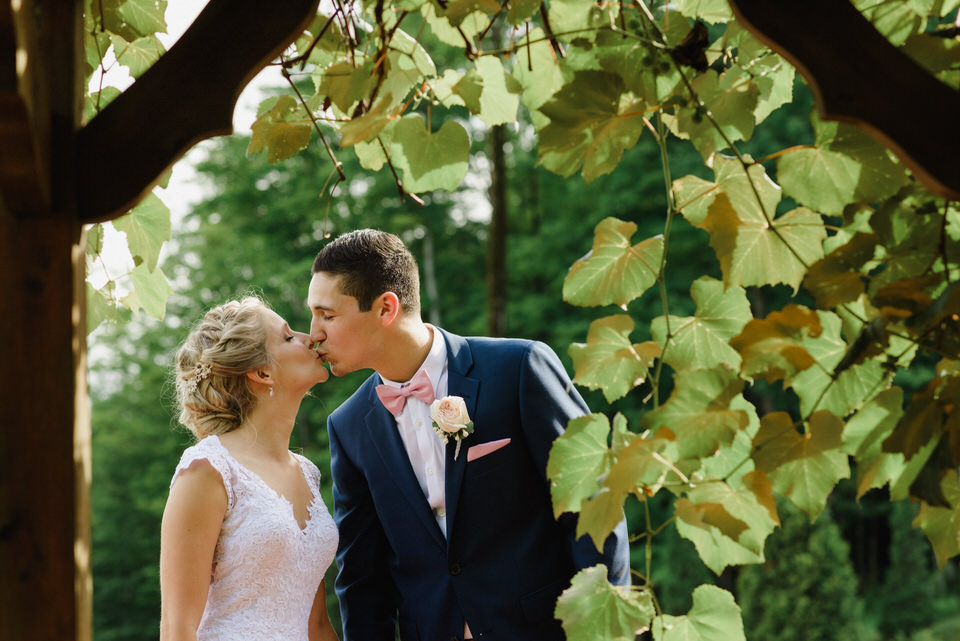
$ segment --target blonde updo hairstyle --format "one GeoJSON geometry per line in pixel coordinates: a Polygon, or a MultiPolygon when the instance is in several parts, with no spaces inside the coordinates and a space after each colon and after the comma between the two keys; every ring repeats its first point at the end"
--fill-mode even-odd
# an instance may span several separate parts
{"type": "Polygon", "coordinates": [[[193,329],[178,352],[175,366],[177,398],[180,410],[179,421],[199,439],[232,431],[241,425],[256,403],[256,398],[246,373],[269,364],[271,359],[266,347],[266,331],[263,311],[268,308],[260,298],[251,296],[225,303],[209,310],[193,329]]]}

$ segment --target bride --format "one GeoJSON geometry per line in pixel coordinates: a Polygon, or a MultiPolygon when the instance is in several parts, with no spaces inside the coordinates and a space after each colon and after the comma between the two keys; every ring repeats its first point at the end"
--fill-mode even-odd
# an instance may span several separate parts
{"type": "Polygon", "coordinates": [[[323,576],[335,554],[338,538],[336,527],[320,495],[320,472],[308,459],[287,449],[301,400],[311,387],[330,376],[304,334],[292,331],[286,322],[257,298],[243,298],[211,309],[188,336],[176,359],[176,383],[181,422],[194,433],[199,442],[185,450],[173,476],[161,528],[160,578],[161,588],[161,641],[257,640],[262,641],[336,641],[337,636],[327,615],[323,576]]]}

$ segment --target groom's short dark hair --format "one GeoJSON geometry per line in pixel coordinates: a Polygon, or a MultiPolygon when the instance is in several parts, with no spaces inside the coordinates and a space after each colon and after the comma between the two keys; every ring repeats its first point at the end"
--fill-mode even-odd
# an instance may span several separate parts
{"type": "Polygon", "coordinates": [[[341,235],[323,247],[317,255],[312,268],[312,274],[323,272],[339,277],[339,288],[343,294],[357,299],[360,311],[369,311],[374,300],[384,292],[391,291],[397,295],[403,310],[407,313],[418,312],[420,307],[418,266],[414,257],[401,240],[395,235],[375,229],[361,229],[341,235]]]}

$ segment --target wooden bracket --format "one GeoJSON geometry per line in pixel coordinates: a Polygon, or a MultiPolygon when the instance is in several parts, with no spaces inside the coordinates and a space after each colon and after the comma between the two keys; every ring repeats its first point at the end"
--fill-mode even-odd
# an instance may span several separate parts
{"type": "Polygon", "coordinates": [[[957,126],[957,116],[960,112],[960,93],[937,79],[884,38],[848,0],[791,0],[776,2],[768,0],[729,0],[738,21],[756,37],[797,67],[810,86],[821,118],[849,122],[863,128],[895,153],[899,158],[932,193],[953,200],[960,200],[960,167],[956,155],[960,149],[960,130],[957,126]]]}
{"type": "Polygon", "coordinates": [[[165,171],[192,146],[203,139],[232,132],[232,113],[242,88],[304,30],[316,14],[319,0],[211,0],[182,37],[148,70],[79,132],[77,141],[78,209],[81,223],[93,223],[111,219],[123,214],[147,195],[165,171]]]}

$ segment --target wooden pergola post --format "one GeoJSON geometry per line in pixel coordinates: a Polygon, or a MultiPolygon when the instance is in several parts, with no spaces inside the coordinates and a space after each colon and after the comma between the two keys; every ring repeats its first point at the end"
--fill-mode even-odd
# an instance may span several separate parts
{"type": "Polygon", "coordinates": [[[92,599],[90,513],[91,456],[89,402],[86,385],[85,250],[82,225],[120,216],[148,193],[158,177],[197,141],[232,131],[232,112],[242,87],[304,29],[315,14],[319,0],[211,0],[185,35],[147,72],[85,127],[80,127],[82,91],[82,0],[0,0],[0,297],[0,356],[7,375],[0,382],[0,641],[90,641],[92,630],[92,599]]]}

